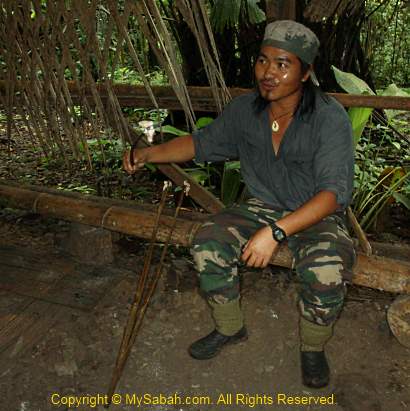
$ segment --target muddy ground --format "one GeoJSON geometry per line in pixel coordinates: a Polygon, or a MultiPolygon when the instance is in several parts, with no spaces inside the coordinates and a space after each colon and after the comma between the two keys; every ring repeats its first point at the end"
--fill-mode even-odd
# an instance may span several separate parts
{"type": "MultiPolygon", "coordinates": [[[[170,410],[273,410],[396,411],[410,409],[410,350],[400,345],[390,332],[386,320],[386,309],[394,297],[390,294],[350,286],[346,304],[327,350],[332,372],[330,387],[320,390],[308,390],[301,384],[299,367],[296,298],[295,287],[291,271],[273,268],[243,272],[243,303],[249,335],[247,342],[226,348],[216,359],[197,362],[186,353],[191,342],[212,330],[213,326],[206,304],[198,293],[196,276],[189,254],[183,249],[172,248],[168,254],[167,267],[145,319],[117,388],[113,410],[165,411],[170,410]],[[296,396],[324,396],[336,404],[297,406],[280,402],[286,395],[290,402],[296,396]],[[154,404],[161,401],[161,396],[177,404],[154,404]],[[138,397],[144,395],[146,404],[137,405],[138,397]],[[189,401],[203,404],[188,405],[189,401]]],[[[81,410],[104,409],[94,405],[93,400],[103,405],[138,276],[141,271],[147,244],[126,236],[114,236],[113,262],[102,266],[77,261],[66,252],[69,223],[43,218],[24,212],[2,208],[0,212],[0,253],[3,257],[0,272],[3,279],[19,264],[29,268],[30,288],[14,288],[9,282],[1,288],[1,338],[0,411],[81,410]],[[63,404],[70,398],[80,400],[87,405],[67,407],[63,404]],[[27,300],[34,304],[48,304],[45,310],[33,308],[28,314],[27,300]],[[64,278],[59,280],[59,267],[66,271],[64,278]],[[17,320],[27,314],[31,318],[26,322],[17,320]],[[55,285],[52,289],[43,287],[45,283],[55,285]],[[14,321],[14,328],[7,327],[14,321]]],[[[158,261],[160,247],[156,248],[154,261],[158,261]]]]}

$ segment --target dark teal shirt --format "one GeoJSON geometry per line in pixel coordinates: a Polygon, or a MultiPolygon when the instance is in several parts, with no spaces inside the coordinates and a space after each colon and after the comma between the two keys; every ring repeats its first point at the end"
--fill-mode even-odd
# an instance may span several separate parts
{"type": "Polygon", "coordinates": [[[323,189],[336,194],[338,203],[343,210],[349,205],[352,193],[354,170],[354,154],[351,124],[345,109],[331,96],[327,102],[320,95],[316,95],[315,107],[312,113],[300,115],[300,107],[295,114],[282,139],[277,156],[272,146],[272,133],[270,125],[268,108],[258,112],[254,105],[256,93],[250,93],[238,97],[231,101],[220,116],[208,126],[193,133],[195,149],[195,158],[196,162],[230,160],[239,159],[241,164],[241,173],[251,195],[278,209],[295,210],[323,189]]]}

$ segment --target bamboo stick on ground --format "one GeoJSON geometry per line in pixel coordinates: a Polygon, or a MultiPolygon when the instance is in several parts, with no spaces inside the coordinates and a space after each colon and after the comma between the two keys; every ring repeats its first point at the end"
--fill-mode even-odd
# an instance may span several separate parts
{"type": "MultiPolygon", "coordinates": [[[[163,248],[158,266],[150,285],[147,283],[152,257],[153,248],[160,219],[165,203],[166,195],[167,190],[164,189],[157,215],[155,226],[151,240],[150,247],[145,258],[143,271],[138,284],[135,296],[124,331],[122,340],[107,396],[109,402],[108,406],[113,395],[135,341],[138,332],[142,324],[145,313],[160,278],[163,264],[179,211],[181,207],[184,196],[184,190],[181,194],[173,218],[173,223],[169,230],[167,239],[163,248]]],[[[186,185],[185,193],[187,194],[189,190],[189,185],[186,185]]]]}
{"type": "Polygon", "coordinates": [[[131,336],[135,328],[137,322],[145,285],[147,280],[152,258],[154,246],[157,234],[160,218],[165,204],[166,196],[168,192],[169,186],[168,182],[165,182],[153,229],[150,244],[147,252],[145,256],[143,269],[138,282],[134,297],[134,300],[124,329],[123,336],[118,353],[109,388],[107,394],[110,402],[120,377],[128,355],[131,336]]]}

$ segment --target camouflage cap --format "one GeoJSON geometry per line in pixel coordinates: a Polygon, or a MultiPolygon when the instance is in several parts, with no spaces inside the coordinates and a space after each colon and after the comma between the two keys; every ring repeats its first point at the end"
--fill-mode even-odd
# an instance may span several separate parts
{"type": "Polygon", "coordinates": [[[311,65],[317,55],[320,43],[316,35],[307,27],[301,24],[291,20],[280,20],[268,24],[266,27],[264,36],[262,46],[270,46],[282,49],[292,53],[299,57],[304,62],[311,65]]]}

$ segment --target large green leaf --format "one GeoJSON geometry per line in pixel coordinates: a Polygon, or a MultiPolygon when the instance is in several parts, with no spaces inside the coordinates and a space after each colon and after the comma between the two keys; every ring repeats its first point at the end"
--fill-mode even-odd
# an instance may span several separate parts
{"type": "Polygon", "coordinates": [[[210,117],[202,117],[197,120],[196,125],[197,129],[203,128],[204,127],[213,122],[214,119],[210,117]]]}
{"type": "Polygon", "coordinates": [[[208,178],[208,174],[203,170],[198,169],[196,170],[189,171],[187,172],[193,179],[193,180],[202,185],[204,185],[206,182],[208,178]]]}
{"type": "Polygon", "coordinates": [[[410,210],[410,197],[403,194],[401,193],[395,192],[394,191],[393,196],[397,202],[403,205],[409,210],[410,210]]]}
{"type": "MultiPolygon", "coordinates": [[[[186,131],[181,130],[169,125],[166,125],[162,127],[162,132],[178,136],[183,136],[188,134],[190,134],[186,131]]],[[[159,130],[159,128],[155,129],[158,130],[159,130]]]]}
{"type": "MultiPolygon", "coordinates": [[[[178,136],[182,136],[190,134],[189,133],[189,132],[179,129],[170,125],[166,125],[162,127],[162,132],[178,136]]],[[[213,119],[209,117],[200,117],[196,123],[196,127],[199,129],[209,124],[213,121],[213,119]]],[[[157,129],[156,127],[156,131],[160,130],[159,126],[157,129]]]]}
{"type": "Polygon", "coordinates": [[[340,87],[348,93],[353,94],[366,94],[375,95],[374,91],[367,85],[368,84],[353,74],[351,73],[344,72],[338,69],[334,66],[332,66],[335,76],[336,80],[340,87]]]}
{"type": "MultiPolygon", "coordinates": [[[[336,80],[340,87],[348,93],[353,94],[369,94],[373,95],[375,94],[367,84],[367,83],[351,73],[344,72],[338,69],[334,66],[332,66],[336,80]]],[[[353,107],[349,109],[349,115],[352,125],[354,141],[355,146],[360,139],[364,129],[373,111],[373,108],[359,107],[353,107]]]]}
{"type": "Polygon", "coordinates": [[[366,125],[373,110],[372,108],[360,107],[351,107],[348,112],[352,125],[354,142],[354,146],[356,146],[361,136],[366,125]]]}
{"type": "Polygon", "coordinates": [[[221,199],[224,204],[228,207],[234,203],[238,196],[241,183],[241,175],[238,169],[230,168],[225,168],[224,171],[221,187],[221,199]]]}
{"type": "Polygon", "coordinates": [[[224,167],[226,171],[227,170],[231,170],[235,169],[236,170],[240,170],[240,161],[228,161],[230,162],[226,162],[224,167]]]}

